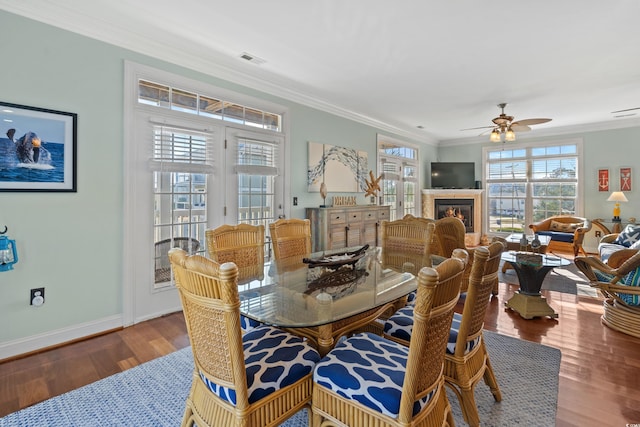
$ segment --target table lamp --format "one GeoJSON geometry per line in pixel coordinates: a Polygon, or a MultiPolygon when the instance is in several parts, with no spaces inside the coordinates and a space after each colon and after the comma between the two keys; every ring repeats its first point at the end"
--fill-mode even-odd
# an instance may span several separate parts
{"type": "Polygon", "coordinates": [[[607,201],[612,201],[616,202],[613,211],[613,220],[615,221],[619,221],[620,219],[620,202],[628,202],[627,198],[626,197],[622,191],[614,191],[616,192],[612,192],[607,201]]]}

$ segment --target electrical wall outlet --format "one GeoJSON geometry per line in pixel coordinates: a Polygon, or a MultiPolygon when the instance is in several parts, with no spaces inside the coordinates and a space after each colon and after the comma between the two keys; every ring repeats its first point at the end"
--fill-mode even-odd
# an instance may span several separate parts
{"type": "Polygon", "coordinates": [[[40,306],[44,304],[45,301],[44,297],[45,293],[45,288],[43,287],[41,288],[34,288],[30,290],[30,305],[36,306],[40,306]]]}

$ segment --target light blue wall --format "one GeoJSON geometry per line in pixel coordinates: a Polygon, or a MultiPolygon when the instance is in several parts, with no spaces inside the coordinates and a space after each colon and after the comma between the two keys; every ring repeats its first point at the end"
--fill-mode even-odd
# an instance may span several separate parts
{"type": "MultiPolygon", "coordinates": [[[[640,220],[640,169],[636,159],[640,158],[640,127],[629,128],[568,134],[552,137],[536,138],[527,138],[526,141],[559,141],[578,138],[583,140],[583,154],[584,162],[583,166],[584,214],[587,218],[601,218],[608,219],[612,217],[613,203],[605,201],[611,192],[599,192],[597,185],[597,171],[601,168],[610,168],[610,191],[619,191],[619,185],[618,173],[620,167],[632,167],[632,191],[625,193],[630,202],[621,204],[622,219],[626,219],[632,216],[640,220]]],[[[474,161],[476,165],[476,179],[481,179],[482,173],[482,147],[491,143],[481,144],[449,146],[440,146],[438,151],[439,161],[474,161]]]]}
{"type": "MultiPolygon", "coordinates": [[[[129,60],[288,106],[291,119],[290,136],[292,161],[288,177],[291,195],[299,197],[299,205],[290,212],[292,217],[304,217],[304,206],[320,205],[320,193],[308,193],[306,184],[307,150],[308,140],[364,150],[368,153],[370,169],[376,170],[376,136],[379,130],[205,75],[17,16],[0,11],[0,37],[3,64],[0,68],[0,99],[5,102],[78,113],[78,193],[0,193],[0,227],[7,224],[10,238],[17,240],[20,260],[13,271],[0,274],[0,347],[26,339],[119,315],[122,311],[122,250],[124,239],[135,239],[137,236],[123,236],[123,83],[124,61],[129,60]],[[29,289],[45,286],[46,302],[40,309],[28,306],[29,289]]],[[[424,146],[425,157],[435,156],[435,146],[424,146]]],[[[4,134],[6,125],[0,124],[0,134],[4,134]]],[[[358,194],[359,204],[364,202],[363,194],[358,194]]]]}
{"type": "MultiPolygon", "coordinates": [[[[0,99],[6,102],[78,113],[78,193],[0,193],[0,226],[9,226],[9,236],[17,241],[20,259],[14,270],[0,275],[0,346],[81,324],[120,315],[122,311],[121,258],[123,241],[136,236],[123,236],[123,70],[125,60],[129,60],[242,93],[263,98],[287,106],[290,110],[291,162],[288,179],[291,195],[299,198],[299,206],[291,209],[291,217],[304,217],[304,206],[317,206],[322,202],[318,193],[308,193],[306,188],[307,144],[312,141],[354,148],[368,152],[370,168],[375,170],[377,129],[157,60],[0,11],[0,35],[3,64],[0,68],[0,99]],[[29,288],[46,286],[46,304],[38,309],[28,306],[29,288]]],[[[634,183],[639,184],[635,163],[639,153],[640,128],[575,134],[585,140],[585,212],[588,217],[610,217],[612,205],[604,201],[608,195],[596,192],[596,169],[609,166],[613,174],[621,166],[634,166],[634,183]]],[[[428,145],[421,146],[422,189],[429,185],[428,165],[432,161],[475,161],[479,172],[481,165],[481,145],[436,148],[428,145]]],[[[638,191],[629,192],[630,203],[623,206],[623,214],[640,216],[638,191]]],[[[362,194],[358,194],[358,203],[366,203],[362,194]]],[[[4,125],[0,123],[0,135],[6,132],[4,125]]]]}

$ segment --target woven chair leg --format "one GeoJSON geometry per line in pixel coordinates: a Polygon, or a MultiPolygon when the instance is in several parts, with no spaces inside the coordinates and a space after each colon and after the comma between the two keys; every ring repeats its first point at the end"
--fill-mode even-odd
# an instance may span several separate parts
{"type": "Polygon", "coordinates": [[[470,427],[478,427],[480,423],[479,415],[474,395],[473,387],[469,389],[460,389],[460,404],[463,414],[464,420],[468,423],[470,427]]]}
{"type": "Polygon", "coordinates": [[[490,389],[493,395],[496,402],[500,402],[502,399],[501,392],[491,364],[488,355],[486,357],[486,366],[485,371],[483,377],[485,382],[490,389]]]}
{"type": "Polygon", "coordinates": [[[194,423],[193,417],[193,413],[192,409],[188,403],[186,405],[181,425],[181,427],[185,427],[192,426],[194,423]]]}

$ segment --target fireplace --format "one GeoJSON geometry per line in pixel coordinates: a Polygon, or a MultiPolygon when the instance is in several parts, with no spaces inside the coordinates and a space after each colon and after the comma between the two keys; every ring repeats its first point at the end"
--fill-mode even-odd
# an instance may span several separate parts
{"type": "Polygon", "coordinates": [[[479,189],[422,189],[422,216],[426,218],[438,219],[448,215],[458,217],[463,220],[466,230],[466,235],[465,240],[468,247],[479,245],[482,234],[483,225],[482,218],[482,200],[483,190],[479,189]]]}
{"type": "Polygon", "coordinates": [[[435,206],[434,207],[435,219],[439,219],[447,217],[455,217],[461,220],[465,226],[466,232],[470,233],[474,231],[474,199],[434,199],[435,206]]]}

